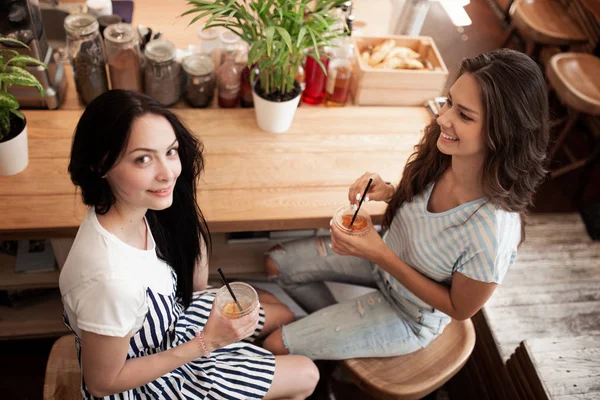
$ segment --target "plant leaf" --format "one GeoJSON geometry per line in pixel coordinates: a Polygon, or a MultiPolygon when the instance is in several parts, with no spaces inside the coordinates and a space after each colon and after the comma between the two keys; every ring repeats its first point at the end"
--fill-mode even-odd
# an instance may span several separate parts
{"type": "Polygon", "coordinates": [[[18,44],[25,48],[30,49],[26,44],[18,40],[10,38],[4,37],[0,37],[0,42],[5,42],[18,44]]]}
{"type": "Polygon", "coordinates": [[[0,139],[1,141],[4,137],[4,136],[9,134],[10,130],[10,124],[9,113],[5,110],[0,109],[0,139]]]}
{"type": "Polygon", "coordinates": [[[15,64],[26,63],[30,63],[38,65],[43,67],[47,70],[47,65],[43,62],[33,57],[32,57],[25,55],[19,55],[11,58],[6,64],[9,65],[12,63],[15,64]]]}
{"type": "Polygon", "coordinates": [[[297,40],[296,47],[300,48],[303,39],[306,33],[306,29],[307,28],[303,27],[299,30],[297,40]]]}
{"type": "Polygon", "coordinates": [[[21,111],[17,109],[10,109],[10,112],[21,119],[24,119],[25,117],[21,111]]]}
{"type": "Polygon", "coordinates": [[[35,77],[30,73],[24,69],[16,66],[12,66],[10,72],[0,73],[0,81],[7,84],[13,84],[17,85],[24,86],[36,87],[41,96],[45,95],[44,94],[44,89],[35,77]]]}
{"type": "Polygon", "coordinates": [[[289,34],[285,29],[281,27],[278,27],[276,28],[280,35],[290,51],[290,52],[294,50],[292,50],[292,45],[291,38],[289,34]]]}
{"type": "Polygon", "coordinates": [[[4,108],[9,109],[17,109],[19,108],[19,104],[17,100],[14,96],[9,93],[4,91],[0,91],[0,109],[4,108]]]}
{"type": "Polygon", "coordinates": [[[275,29],[275,27],[271,26],[270,26],[266,28],[266,38],[267,50],[267,54],[270,58],[273,44],[273,40],[275,29]]]}

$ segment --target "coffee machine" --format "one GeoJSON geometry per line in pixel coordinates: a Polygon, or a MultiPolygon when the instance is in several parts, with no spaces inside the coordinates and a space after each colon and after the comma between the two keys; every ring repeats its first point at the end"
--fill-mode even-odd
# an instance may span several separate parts
{"type": "Polygon", "coordinates": [[[11,86],[8,91],[16,97],[22,108],[41,108],[54,109],[58,108],[62,101],[66,90],[65,65],[56,63],[53,57],[53,50],[49,44],[44,29],[38,0],[0,0],[0,36],[16,39],[28,45],[29,50],[18,45],[6,42],[0,44],[0,48],[5,48],[15,50],[19,53],[33,57],[45,63],[49,67],[45,69],[36,65],[29,65],[25,68],[37,78],[45,91],[44,98],[40,97],[38,90],[32,87],[11,86]]]}

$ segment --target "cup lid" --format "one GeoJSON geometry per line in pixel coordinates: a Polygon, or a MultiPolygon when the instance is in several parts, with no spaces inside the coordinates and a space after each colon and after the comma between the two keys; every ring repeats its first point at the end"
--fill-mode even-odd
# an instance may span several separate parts
{"type": "Polygon", "coordinates": [[[186,73],[193,75],[206,75],[214,70],[214,65],[210,57],[203,54],[193,54],[183,59],[182,66],[186,73]]]}
{"type": "Polygon", "coordinates": [[[149,59],[156,62],[164,62],[169,61],[174,59],[176,55],[176,49],[174,45],[170,41],[163,39],[157,39],[149,42],[145,47],[144,55],[149,59]]]}
{"type": "Polygon", "coordinates": [[[225,30],[219,33],[219,35],[222,42],[228,44],[233,44],[237,43],[240,39],[237,35],[229,30],[225,30]]]}
{"type": "Polygon", "coordinates": [[[116,43],[127,43],[132,41],[136,39],[136,32],[130,24],[124,23],[117,23],[108,26],[104,31],[104,36],[106,40],[116,43]]]}

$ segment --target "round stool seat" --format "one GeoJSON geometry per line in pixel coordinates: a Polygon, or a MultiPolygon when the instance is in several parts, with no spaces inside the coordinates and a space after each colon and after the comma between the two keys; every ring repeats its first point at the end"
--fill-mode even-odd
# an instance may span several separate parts
{"type": "Polygon", "coordinates": [[[578,112],[596,116],[600,115],[600,58],[588,53],[559,53],[551,58],[547,68],[547,74],[549,82],[555,90],[558,96],[568,107],[573,109],[578,112]]]}
{"type": "Polygon", "coordinates": [[[512,17],[514,25],[520,30],[529,38],[535,42],[547,45],[570,45],[586,43],[588,40],[583,32],[576,22],[569,17],[566,9],[557,0],[516,0],[512,17]]]}
{"type": "Polygon", "coordinates": [[[386,358],[360,358],[345,360],[343,364],[350,374],[357,385],[366,392],[378,399],[420,399],[440,387],[459,371],[467,361],[474,347],[475,341],[475,332],[472,321],[468,319],[463,321],[452,320],[440,336],[433,341],[428,347],[406,355],[386,358]]]}
{"type": "Polygon", "coordinates": [[[43,394],[43,400],[59,399],[64,400],[81,400],[82,396],[81,389],[81,376],[80,367],[78,361],[74,335],[70,334],[58,339],[54,344],[50,352],[46,369],[43,394]]]}

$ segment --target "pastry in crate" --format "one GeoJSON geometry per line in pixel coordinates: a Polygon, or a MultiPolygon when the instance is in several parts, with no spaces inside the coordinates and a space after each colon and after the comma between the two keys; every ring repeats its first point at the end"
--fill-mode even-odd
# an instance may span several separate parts
{"type": "Polygon", "coordinates": [[[361,58],[364,63],[370,67],[380,69],[411,69],[416,70],[433,69],[430,62],[422,57],[419,53],[405,46],[398,46],[393,39],[388,39],[373,47],[369,47],[361,53],[361,58]]]}

